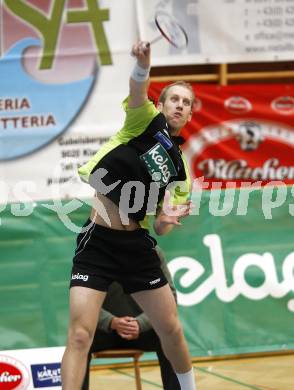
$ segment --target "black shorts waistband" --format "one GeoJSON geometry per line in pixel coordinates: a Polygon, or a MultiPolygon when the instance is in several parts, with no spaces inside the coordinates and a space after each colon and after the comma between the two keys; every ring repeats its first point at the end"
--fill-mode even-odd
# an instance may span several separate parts
{"type": "Polygon", "coordinates": [[[143,228],[139,228],[132,230],[123,230],[115,229],[97,224],[94,222],[89,218],[83,226],[82,231],[82,232],[85,231],[85,228],[94,232],[102,235],[103,236],[107,235],[116,238],[122,238],[128,236],[126,237],[134,238],[149,235],[149,231],[148,230],[143,228]]]}

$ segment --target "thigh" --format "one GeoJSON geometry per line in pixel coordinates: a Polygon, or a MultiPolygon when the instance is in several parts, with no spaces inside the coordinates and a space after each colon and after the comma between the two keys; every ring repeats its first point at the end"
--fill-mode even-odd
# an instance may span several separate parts
{"type": "Polygon", "coordinates": [[[167,284],[160,288],[146,291],[148,290],[137,292],[132,294],[132,296],[148,317],[154,329],[157,333],[164,327],[168,326],[172,323],[174,324],[178,319],[176,302],[169,285],[167,284]]]}
{"type": "Polygon", "coordinates": [[[77,324],[85,328],[94,333],[98,320],[99,313],[106,294],[104,291],[100,291],[84,287],[75,286],[70,289],[70,327],[77,325],[77,324]]]}

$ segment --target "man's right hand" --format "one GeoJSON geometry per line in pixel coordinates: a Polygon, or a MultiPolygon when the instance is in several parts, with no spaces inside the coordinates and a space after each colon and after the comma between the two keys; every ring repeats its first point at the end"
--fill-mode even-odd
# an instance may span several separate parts
{"type": "Polygon", "coordinates": [[[138,65],[142,66],[141,67],[146,69],[150,67],[150,46],[149,42],[143,41],[139,41],[133,45],[132,49],[131,54],[137,58],[138,65]]]}

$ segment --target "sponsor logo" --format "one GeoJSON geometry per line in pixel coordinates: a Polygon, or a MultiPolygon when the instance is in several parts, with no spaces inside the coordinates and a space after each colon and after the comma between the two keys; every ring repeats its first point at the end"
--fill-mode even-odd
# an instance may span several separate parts
{"type": "Polygon", "coordinates": [[[223,159],[213,160],[215,159],[208,159],[201,161],[198,165],[198,167],[203,173],[206,178],[211,178],[227,180],[238,179],[249,179],[253,181],[260,180],[264,181],[283,180],[287,179],[292,180],[294,179],[294,166],[281,166],[279,160],[274,158],[266,160],[262,166],[256,167],[250,167],[247,161],[243,160],[235,160],[227,161],[223,159]]]}
{"type": "Polygon", "coordinates": [[[156,137],[156,140],[160,142],[160,143],[164,148],[168,150],[172,148],[173,145],[170,139],[162,133],[159,130],[154,136],[155,139],[156,137]]]}
{"type": "MultiPolygon", "coordinates": [[[[242,296],[254,301],[261,300],[270,297],[278,299],[282,298],[286,298],[289,293],[293,292],[293,280],[294,252],[291,252],[284,258],[281,269],[281,277],[278,276],[274,256],[271,252],[257,253],[252,252],[248,253],[244,253],[237,258],[232,269],[232,282],[228,283],[229,278],[226,272],[226,260],[224,256],[222,243],[220,235],[214,234],[208,234],[203,237],[203,244],[209,249],[211,266],[211,274],[205,278],[203,276],[207,274],[203,262],[191,257],[176,257],[167,264],[173,279],[175,279],[177,273],[185,271],[179,279],[180,286],[187,291],[190,286],[195,285],[197,280],[201,280],[196,289],[190,290],[186,293],[181,292],[181,289],[177,288],[177,292],[178,304],[184,306],[192,306],[202,302],[212,293],[214,292],[219,300],[226,303],[235,301],[238,297],[242,296]],[[249,282],[246,273],[253,266],[259,268],[264,275],[264,282],[258,286],[252,286],[249,282]]],[[[294,313],[294,299],[290,298],[287,303],[287,308],[289,312],[294,313]]]]}
{"type": "Polygon", "coordinates": [[[284,124],[277,123],[269,121],[263,121],[256,119],[250,120],[232,120],[223,122],[217,125],[212,125],[204,128],[196,134],[190,137],[186,143],[185,154],[193,172],[195,177],[203,177],[208,180],[209,186],[216,180],[217,182],[236,181],[244,180],[248,182],[259,180],[264,184],[269,181],[276,180],[281,180],[294,181],[294,167],[292,155],[290,151],[294,146],[294,135],[293,128],[284,124]]]}
{"type": "Polygon", "coordinates": [[[31,365],[31,369],[34,386],[34,388],[50,387],[61,386],[61,364],[59,363],[51,363],[47,364],[37,364],[31,365]]]}
{"type": "Polygon", "coordinates": [[[261,126],[257,123],[253,121],[247,121],[240,124],[236,138],[239,142],[241,149],[244,150],[248,151],[257,149],[259,145],[264,139],[264,138],[261,132],[261,126]]]}
{"type": "Polygon", "coordinates": [[[85,4],[83,8],[97,15],[97,19],[93,28],[101,38],[93,41],[86,32],[92,24],[91,18],[85,18],[77,12],[75,21],[68,21],[67,17],[71,12],[75,12],[75,5],[67,3],[64,7],[55,8],[50,18],[62,43],[61,49],[48,31],[44,34],[43,27],[39,25],[38,20],[48,13],[47,6],[57,2],[49,0],[33,2],[1,1],[1,14],[3,9],[10,14],[12,22],[5,26],[6,41],[1,45],[0,68],[1,102],[4,102],[4,110],[1,109],[0,122],[0,137],[6,148],[0,147],[0,160],[10,160],[34,152],[47,145],[68,128],[84,106],[98,78],[102,66],[112,64],[112,56],[110,50],[104,21],[110,18],[103,13],[109,11],[109,8],[101,9],[97,1],[85,4]],[[78,54],[82,47],[94,54],[83,59],[80,66],[75,66],[77,60],[75,56],[67,56],[68,69],[64,72],[63,61],[64,55],[59,56],[59,51],[66,53],[72,46],[71,41],[75,42],[75,49],[78,54]],[[39,48],[33,59],[26,52],[38,47],[39,48]],[[13,89],[10,83],[11,77],[19,88],[13,89]],[[33,78],[35,88],[26,88],[33,78]],[[72,30],[72,23],[79,27],[77,31],[72,30]],[[31,28],[37,38],[31,38],[31,28]],[[24,140],[15,147],[17,139],[24,140]],[[67,39],[68,31],[72,31],[71,36],[67,39]],[[21,96],[20,91],[25,91],[25,97],[21,96]],[[42,99],[46,95],[46,106],[42,99]],[[63,104],[67,99],[66,110],[63,104]],[[22,10],[20,3],[25,3],[22,10]],[[95,60],[96,52],[99,59],[95,60]],[[100,20],[98,15],[103,15],[100,20]],[[14,57],[14,61],[9,60],[14,57]]]}
{"type": "Polygon", "coordinates": [[[154,172],[152,175],[152,180],[156,182],[160,180],[161,178],[161,173],[159,172],[154,172]]]}
{"type": "Polygon", "coordinates": [[[275,111],[283,115],[290,115],[294,113],[294,98],[291,96],[282,96],[273,100],[271,104],[271,108],[275,111]]]}
{"type": "Polygon", "coordinates": [[[149,282],[150,285],[154,285],[160,282],[161,278],[158,278],[154,280],[149,282]]]}
{"type": "Polygon", "coordinates": [[[28,371],[26,367],[19,361],[13,358],[8,356],[0,355],[0,390],[22,390],[27,389],[30,381],[28,371]]]}
{"type": "MultiPolygon", "coordinates": [[[[145,153],[139,157],[144,162],[151,177],[154,177],[154,173],[160,173],[160,180],[156,183],[158,183],[160,187],[167,185],[171,176],[176,176],[176,170],[172,161],[169,155],[166,151],[164,147],[159,143],[158,143],[145,153]]],[[[159,175],[156,176],[159,177],[159,175]]]]}
{"type": "Polygon", "coordinates": [[[89,277],[88,275],[84,275],[79,273],[75,274],[72,274],[71,280],[76,280],[74,279],[83,280],[84,282],[88,281],[89,277]]]}
{"type": "Polygon", "coordinates": [[[237,114],[242,114],[251,110],[252,109],[252,105],[246,98],[239,96],[233,96],[225,100],[224,105],[227,110],[232,113],[237,114]]]}

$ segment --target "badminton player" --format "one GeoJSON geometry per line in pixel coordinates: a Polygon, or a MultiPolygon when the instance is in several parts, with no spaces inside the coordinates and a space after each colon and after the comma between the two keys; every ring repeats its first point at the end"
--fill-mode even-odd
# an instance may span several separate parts
{"type": "Polygon", "coordinates": [[[79,234],[73,264],[70,288],[70,316],[67,345],[62,362],[62,389],[67,390],[81,389],[86,367],[88,353],[96,328],[100,310],[110,283],[117,280],[122,286],[126,294],[130,294],[146,314],[160,339],[162,347],[178,378],[182,390],[195,390],[195,380],[187,345],[178,316],[176,304],[170,288],[160,266],[160,260],[156,251],[156,240],[148,232],[148,214],[155,212],[154,229],[158,235],[167,234],[175,226],[181,226],[180,220],[190,214],[192,205],[189,199],[191,184],[186,163],[179,146],[180,140],[178,135],[182,127],[191,119],[194,96],[191,86],[183,82],[171,84],[162,91],[157,108],[147,97],[150,66],[150,44],[140,41],[132,47],[132,53],[136,60],[130,79],[129,95],[123,103],[126,115],[123,127],[97,153],[88,163],[79,169],[80,176],[96,189],[93,210],[83,232],[79,234]]]}

